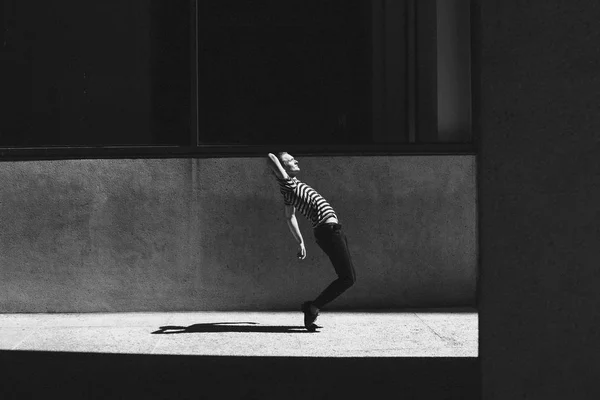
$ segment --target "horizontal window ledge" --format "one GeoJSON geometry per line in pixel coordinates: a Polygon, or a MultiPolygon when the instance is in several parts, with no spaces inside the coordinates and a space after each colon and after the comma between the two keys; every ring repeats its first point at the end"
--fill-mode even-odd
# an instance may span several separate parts
{"type": "Polygon", "coordinates": [[[401,155],[476,155],[476,145],[472,143],[466,144],[396,144],[374,145],[288,145],[284,144],[264,145],[204,145],[196,147],[190,146],[133,146],[69,147],[0,148],[0,161],[56,160],[67,159],[107,159],[150,158],[211,158],[234,157],[254,157],[263,156],[270,152],[285,151],[294,153],[299,156],[378,156],[401,155]]]}

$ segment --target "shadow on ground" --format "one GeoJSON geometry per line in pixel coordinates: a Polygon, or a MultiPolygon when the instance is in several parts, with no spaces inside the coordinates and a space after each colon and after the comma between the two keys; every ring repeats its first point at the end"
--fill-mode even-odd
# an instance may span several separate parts
{"type": "Polygon", "coordinates": [[[260,325],[254,322],[221,322],[219,323],[202,323],[191,325],[186,327],[182,326],[162,326],[156,331],[152,332],[152,334],[168,334],[191,333],[233,332],[277,333],[311,333],[302,326],[280,326],[260,325]]]}
{"type": "Polygon", "coordinates": [[[0,366],[3,378],[0,387],[0,399],[58,398],[63,399],[203,399],[378,399],[383,398],[406,399],[480,399],[479,358],[329,358],[197,356],[80,353],[20,351],[0,351],[0,366]]]}

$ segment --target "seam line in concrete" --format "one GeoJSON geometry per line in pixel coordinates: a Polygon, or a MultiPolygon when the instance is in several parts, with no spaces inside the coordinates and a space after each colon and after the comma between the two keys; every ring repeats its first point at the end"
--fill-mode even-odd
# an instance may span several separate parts
{"type": "Polygon", "coordinates": [[[18,347],[35,334],[40,329],[44,328],[48,324],[48,320],[47,320],[39,326],[32,328],[30,333],[28,334],[21,340],[15,345],[12,348],[12,350],[18,350],[18,347]]]}
{"type": "Polygon", "coordinates": [[[453,339],[444,337],[439,334],[424,320],[416,313],[414,315],[426,326],[437,336],[445,342],[448,341],[455,343],[455,342],[453,339]]]}

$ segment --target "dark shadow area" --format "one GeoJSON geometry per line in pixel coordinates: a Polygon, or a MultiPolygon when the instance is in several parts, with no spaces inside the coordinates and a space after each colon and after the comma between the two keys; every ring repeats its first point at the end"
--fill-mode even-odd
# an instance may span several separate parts
{"type": "Polygon", "coordinates": [[[156,331],[152,332],[152,334],[168,334],[191,333],[204,333],[227,332],[244,332],[267,333],[309,333],[304,326],[271,326],[269,325],[261,326],[257,323],[251,322],[221,322],[217,323],[204,323],[194,324],[186,327],[182,326],[162,326],[156,331]]]}
{"type": "Polygon", "coordinates": [[[0,364],[3,379],[0,388],[0,399],[58,398],[63,399],[189,399],[379,399],[383,398],[406,399],[480,399],[479,358],[341,358],[249,357],[150,355],[15,351],[0,351],[0,364]]]}

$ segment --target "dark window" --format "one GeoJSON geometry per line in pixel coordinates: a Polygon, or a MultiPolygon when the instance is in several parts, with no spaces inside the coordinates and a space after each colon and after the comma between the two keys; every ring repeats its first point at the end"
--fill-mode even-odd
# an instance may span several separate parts
{"type": "Polygon", "coordinates": [[[39,1],[32,2],[4,1],[2,63],[1,98],[4,109],[0,131],[0,146],[74,146],[190,144],[190,129],[191,23],[189,3],[164,0],[107,2],[85,0],[39,1]]]}
{"type": "Polygon", "coordinates": [[[337,153],[359,154],[435,153],[474,152],[471,120],[470,0],[246,0],[192,0],[177,2],[166,0],[126,0],[108,3],[89,0],[65,0],[58,2],[35,0],[33,2],[3,1],[1,55],[5,73],[1,75],[0,157],[83,157],[241,155],[282,147],[299,154],[337,153]]]}
{"type": "Polygon", "coordinates": [[[370,3],[365,1],[319,1],[295,0],[260,2],[218,1],[200,0],[198,24],[199,84],[199,143],[204,144],[308,144],[371,143],[370,82],[371,78],[370,3]]]}
{"type": "Polygon", "coordinates": [[[315,1],[300,0],[253,2],[199,0],[198,12],[198,89],[199,141],[200,145],[223,144],[304,144],[319,145],[324,144],[467,143],[471,141],[470,118],[470,65],[469,0],[407,0],[315,1]]]}

